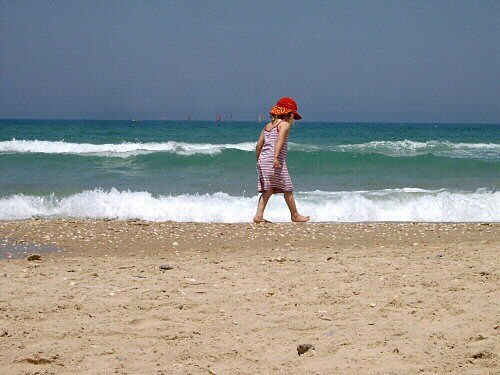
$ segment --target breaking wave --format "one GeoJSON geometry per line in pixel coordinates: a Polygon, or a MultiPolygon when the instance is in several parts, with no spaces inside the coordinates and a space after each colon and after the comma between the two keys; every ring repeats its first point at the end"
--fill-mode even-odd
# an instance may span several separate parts
{"type": "Polygon", "coordinates": [[[402,156],[416,156],[426,154],[433,154],[439,156],[462,158],[475,158],[500,159],[500,144],[490,143],[454,143],[447,141],[438,141],[434,140],[423,142],[419,142],[407,140],[401,141],[375,141],[359,144],[352,144],[332,146],[333,151],[355,152],[364,153],[379,153],[384,155],[397,157],[402,156]]]}
{"type": "MultiPolygon", "coordinates": [[[[51,196],[34,196],[18,194],[0,198],[0,220],[13,220],[37,217],[47,217],[93,219],[129,219],[136,218],[150,221],[209,222],[250,222],[257,204],[258,197],[231,196],[225,193],[167,196],[155,196],[148,192],[119,191],[113,188],[109,190],[95,189],[64,197],[51,196]]],[[[302,212],[311,216],[312,221],[345,222],[380,221],[468,222],[484,221],[493,222],[500,222],[500,192],[483,189],[472,191],[427,190],[411,188],[364,191],[349,191],[327,192],[323,191],[299,192],[294,195],[302,212]]],[[[289,221],[289,213],[281,196],[271,197],[266,213],[266,219],[277,222],[289,221]]]]}
{"type": "Polygon", "coordinates": [[[210,155],[217,154],[226,149],[233,149],[245,151],[250,151],[255,149],[255,142],[247,142],[236,144],[187,143],[183,142],[170,141],[158,143],[153,142],[149,143],[131,143],[107,144],[72,143],[61,141],[18,140],[13,140],[0,142],[0,152],[5,153],[38,153],[61,154],[73,154],[97,156],[110,157],[125,157],[150,153],[164,152],[175,153],[181,155],[206,154],[210,155]]]}
{"type": "MultiPolygon", "coordinates": [[[[230,149],[246,152],[254,151],[255,142],[246,142],[231,144],[190,143],[173,141],[144,143],[99,144],[81,143],[72,143],[63,141],[13,140],[0,142],[0,153],[33,153],[66,154],[88,155],[106,157],[126,157],[143,154],[164,152],[187,156],[198,154],[214,155],[230,149]]],[[[494,143],[454,143],[447,141],[441,141],[433,140],[422,142],[407,140],[400,141],[375,141],[357,144],[321,145],[314,145],[290,143],[290,150],[308,152],[326,151],[367,154],[382,154],[393,157],[408,157],[429,154],[454,158],[466,158],[500,160],[500,144],[494,143]]]]}

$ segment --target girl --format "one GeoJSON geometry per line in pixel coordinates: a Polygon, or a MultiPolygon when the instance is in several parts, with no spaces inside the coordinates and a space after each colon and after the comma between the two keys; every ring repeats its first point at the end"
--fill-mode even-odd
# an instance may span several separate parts
{"type": "Polygon", "coordinates": [[[297,104],[293,99],[286,97],[280,99],[276,106],[272,107],[270,112],[271,118],[271,122],[266,125],[262,131],[256,146],[257,168],[259,178],[258,185],[258,190],[261,194],[258,204],[257,211],[253,219],[255,223],[267,222],[263,217],[265,208],[271,195],[277,193],[284,193],[284,199],[287,204],[291,214],[291,220],[295,222],[306,222],[310,220],[309,216],[303,216],[298,213],[293,195],[293,185],[287,170],[286,159],[288,144],[288,135],[294,119],[300,120],[302,118],[297,111],[297,104]]]}

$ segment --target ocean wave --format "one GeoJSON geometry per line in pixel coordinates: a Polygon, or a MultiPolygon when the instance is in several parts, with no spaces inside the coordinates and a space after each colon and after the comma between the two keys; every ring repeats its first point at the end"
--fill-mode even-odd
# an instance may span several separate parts
{"type": "MultiPolygon", "coordinates": [[[[74,143],[61,141],[22,140],[12,139],[11,141],[0,141],[0,153],[34,153],[87,155],[105,157],[127,157],[145,154],[166,152],[186,156],[200,154],[213,155],[218,154],[226,150],[237,150],[245,152],[253,152],[256,142],[246,142],[231,144],[192,143],[172,141],[162,142],[106,144],[74,143]]],[[[392,157],[410,157],[428,154],[439,156],[455,158],[466,158],[496,160],[500,160],[500,144],[492,143],[457,143],[433,140],[422,142],[407,140],[399,141],[375,141],[357,144],[319,145],[289,143],[291,151],[313,152],[337,152],[367,154],[381,154],[392,157]]]]}
{"type": "MultiPolygon", "coordinates": [[[[93,219],[129,219],[136,218],[150,221],[209,222],[246,222],[251,221],[258,200],[258,196],[252,197],[231,196],[223,193],[196,195],[154,196],[148,192],[119,191],[113,188],[109,190],[93,189],[65,197],[49,196],[34,196],[18,194],[0,198],[0,220],[13,220],[37,217],[47,217],[93,219]]],[[[472,222],[481,221],[500,222],[500,192],[483,189],[479,189],[473,192],[440,190],[428,190],[413,188],[403,188],[368,191],[350,191],[328,192],[323,191],[299,192],[295,194],[298,205],[303,213],[311,216],[312,220],[318,222],[408,221],[441,222],[472,222]]],[[[281,196],[271,197],[266,213],[266,219],[277,222],[289,221],[289,213],[281,196]]]]}
{"type": "Polygon", "coordinates": [[[59,141],[21,140],[12,139],[11,141],[4,141],[0,142],[0,153],[37,153],[60,154],[71,154],[110,157],[126,157],[151,153],[164,152],[175,153],[181,155],[205,154],[212,155],[217,154],[226,149],[234,149],[244,151],[250,151],[255,149],[255,142],[248,142],[233,144],[186,143],[186,142],[167,141],[167,142],[105,144],[74,143],[59,141]]]}
{"type": "Polygon", "coordinates": [[[359,144],[351,144],[332,146],[331,150],[335,151],[365,153],[377,153],[395,157],[408,157],[429,154],[433,154],[439,156],[461,158],[477,158],[500,159],[500,144],[490,143],[454,143],[447,141],[442,141],[432,140],[424,142],[420,142],[408,140],[400,141],[375,141],[359,144]]]}

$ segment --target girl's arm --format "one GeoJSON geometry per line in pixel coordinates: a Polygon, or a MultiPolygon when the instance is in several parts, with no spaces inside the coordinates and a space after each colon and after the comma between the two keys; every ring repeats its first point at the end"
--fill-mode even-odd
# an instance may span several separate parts
{"type": "Polygon", "coordinates": [[[283,144],[285,139],[288,135],[289,134],[290,124],[287,122],[282,122],[278,125],[280,126],[278,139],[275,147],[274,158],[274,168],[280,169],[281,168],[281,164],[279,161],[279,155],[283,144]]]}
{"type": "Polygon", "coordinates": [[[256,146],[256,159],[258,160],[260,153],[264,144],[264,129],[261,133],[256,146]]]}

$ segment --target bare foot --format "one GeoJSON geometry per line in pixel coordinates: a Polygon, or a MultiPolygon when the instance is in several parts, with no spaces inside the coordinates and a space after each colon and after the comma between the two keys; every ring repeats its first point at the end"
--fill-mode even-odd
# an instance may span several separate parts
{"type": "Polygon", "coordinates": [[[310,218],[309,216],[303,216],[298,214],[296,215],[291,217],[291,220],[294,222],[307,222],[311,219],[310,218]]]}
{"type": "Polygon", "coordinates": [[[271,223],[270,221],[266,220],[262,217],[257,217],[256,215],[253,219],[254,223],[271,223]]]}

